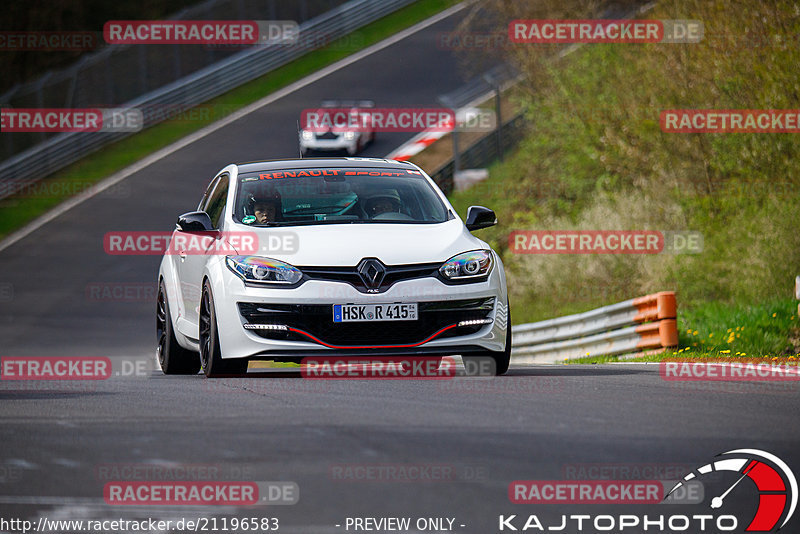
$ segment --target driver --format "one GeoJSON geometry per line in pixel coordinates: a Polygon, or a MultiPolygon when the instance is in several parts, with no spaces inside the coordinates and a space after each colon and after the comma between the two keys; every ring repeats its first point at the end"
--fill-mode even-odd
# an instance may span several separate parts
{"type": "Polygon", "coordinates": [[[264,194],[252,195],[250,201],[250,207],[257,224],[262,224],[278,221],[281,214],[281,197],[277,192],[264,194]]]}
{"type": "Polygon", "coordinates": [[[381,214],[390,212],[399,213],[401,210],[401,199],[395,189],[385,189],[373,193],[368,196],[365,201],[365,210],[369,217],[374,218],[381,214]]]}

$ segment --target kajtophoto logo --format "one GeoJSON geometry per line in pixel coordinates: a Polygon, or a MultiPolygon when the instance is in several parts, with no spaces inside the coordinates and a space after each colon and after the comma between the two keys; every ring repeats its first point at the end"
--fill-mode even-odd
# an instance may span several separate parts
{"type": "Polygon", "coordinates": [[[648,481],[627,481],[628,487],[620,481],[602,481],[605,485],[589,487],[589,481],[566,482],[542,481],[516,481],[509,486],[509,501],[516,504],[576,504],[597,503],[640,504],[667,503],[691,484],[705,485],[705,495],[713,496],[710,500],[695,501],[718,513],[644,513],[562,514],[558,524],[554,525],[534,514],[520,517],[516,514],[498,515],[498,531],[535,531],[614,532],[777,532],[787,525],[796,510],[798,498],[798,485],[794,474],[785,462],[774,454],[762,450],[745,448],[719,453],[714,461],[693,469],[664,493],[660,502],[653,494],[659,488],[647,486],[648,481]]]}
{"type": "Polygon", "coordinates": [[[736,449],[718,455],[718,460],[697,468],[687,475],[670,490],[667,497],[689,481],[701,479],[709,474],[717,472],[731,472],[741,474],[727,490],[712,499],[710,505],[711,509],[720,509],[724,504],[725,499],[746,477],[756,486],[758,493],[758,507],[745,532],[774,532],[784,527],[792,517],[796,508],[798,499],[798,485],[794,474],[785,462],[773,454],[757,449],[736,449]]]}

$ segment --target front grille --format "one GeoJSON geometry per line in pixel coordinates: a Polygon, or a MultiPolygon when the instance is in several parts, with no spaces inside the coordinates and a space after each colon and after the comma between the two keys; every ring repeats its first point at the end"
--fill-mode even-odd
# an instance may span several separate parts
{"type": "Polygon", "coordinates": [[[315,133],[316,139],[325,140],[329,140],[338,139],[339,136],[331,131],[326,131],[328,132],[320,133],[315,133]]]}
{"type": "MultiPolygon", "coordinates": [[[[494,307],[494,297],[450,301],[423,302],[418,305],[418,321],[388,321],[333,323],[333,305],[304,305],[280,304],[238,303],[239,310],[245,322],[252,325],[263,324],[280,324],[303,331],[329,345],[346,347],[400,345],[418,344],[444,328],[462,321],[489,318],[494,307]]],[[[296,341],[314,341],[310,337],[290,330],[250,330],[263,338],[296,341]]],[[[435,338],[469,335],[478,331],[485,325],[470,325],[448,329],[435,338]]]]}
{"type": "Polygon", "coordinates": [[[385,266],[385,275],[378,288],[368,288],[359,273],[357,267],[298,267],[307,279],[314,280],[335,281],[348,283],[361,292],[384,292],[397,282],[407,280],[426,277],[436,277],[441,263],[432,263],[430,264],[421,264],[390,266],[385,266]]]}

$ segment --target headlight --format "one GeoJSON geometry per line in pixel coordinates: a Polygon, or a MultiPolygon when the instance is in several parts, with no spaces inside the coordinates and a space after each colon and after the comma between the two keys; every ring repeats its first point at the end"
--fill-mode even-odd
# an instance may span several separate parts
{"type": "Polygon", "coordinates": [[[253,256],[226,256],[226,263],[227,267],[246,282],[252,282],[270,284],[292,285],[300,281],[302,277],[301,271],[292,265],[276,260],[269,258],[253,256]]]}
{"type": "Polygon", "coordinates": [[[306,130],[302,130],[301,133],[301,138],[306,141],[314,139],[313,138],[313,132],[306,130]]]}
{"type": "Polygon", "coordinates": [[[477,250],[457,255],[445,262],[439,269],[440,274],[447,280],[465,280],[484,277],[491,271],[492,265],[492,256],[490,251],[486,250],[477,250]]]}
{"type": "Polygon", "coordinates": [[[352,140],[356,137],[356,133],[352,131],[345,131],[343,135],[345,140],[352,140]]]}

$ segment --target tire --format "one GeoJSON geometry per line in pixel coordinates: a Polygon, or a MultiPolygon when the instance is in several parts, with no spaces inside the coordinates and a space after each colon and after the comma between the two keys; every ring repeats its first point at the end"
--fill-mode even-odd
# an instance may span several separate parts
{"type": "Polygon", "coordinates": [[[496,375],[503,375],[508,371],[510,363],[511,351],[512,344],[511,337],[511,317],[510,310],[509,308],[507,323],[507,329],[505,347],[505,351],[493,353],[493,357],[496,364],[496,375]]]}
{"type": "Polygon", "coordinates": [[[199,317],[199,333],[200,359],[202,370],[207,378],[213,378],[223,376],[246,374],[248,361],[244,359],[222,359],[215,308],[210,285],[207,279],[203,285],[199,317]]]}
{"type": "Polygon", "coordinates": [[[169,375],[190,375],[197,374],[201,366],[198,354],[179,345],[175,336],[172,323],[163,279],[159,284],[157,303],[156,325],[157,343],[157,358],[163,373],[169,375]]]}
{"type": "Polygon", "coordinates": [[[505,374],[508,370],[510,364],[511,348],[511,314],[509,309],[507,319],[507,329],[505,347],[503,351],[487,351],[485,355],[469,356],[461,356],[464,363],[467,376],[488,376],[493,375],[497,376],[505,374]]]}

